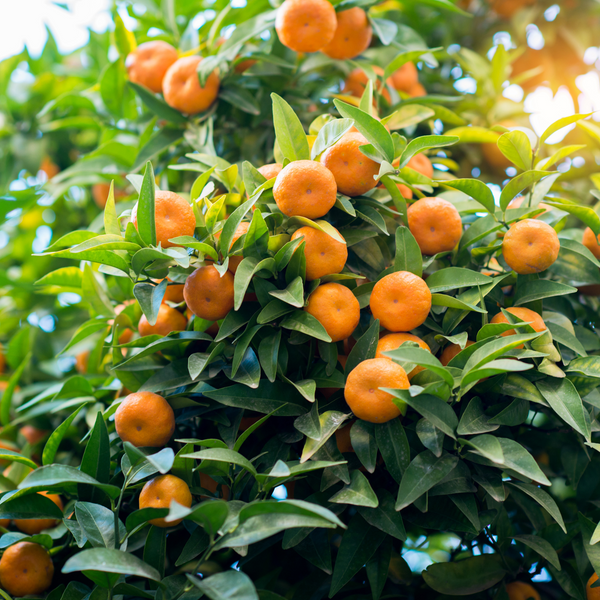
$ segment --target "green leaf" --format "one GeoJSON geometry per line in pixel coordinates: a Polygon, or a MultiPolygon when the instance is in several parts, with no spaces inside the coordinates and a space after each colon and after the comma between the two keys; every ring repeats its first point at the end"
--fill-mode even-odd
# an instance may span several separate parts
{"type": "Polygon", "coordinates": [[[356,128],[382,155],[389,163],[393,162],[394,158],[394,144],[391,136],[385,127],[376,119],[367,113],[357,108],[335,98],[334,103],[342,117],[353,120],[356,128]]]}
{"type": "Polygon", "coordinates": [[[491,278],[476,271],[454,267],[448,267],[437,271],[433,273],[428,277],[426,282],[429,288],[432,293],[442,292],[464,287],[470,287],[488,284],[492,282],[491,278]]]}
{"type": "Polygon", "coordinates": [[[394,507],[394,499],[390,492],[384,489],[379,489],[379,506],[376,508],[358,507],[359,514],[371,525],[391,536],[404,542],[407,538],[405,528],[402,520],[401,513],[396,511],[394,507]]]}
{"type": "Polygon", "coordinates": [[[106,204],[104,210],[104,226],[106,234],[111,235],[121,236],[121,232],[116,212],[114,194],[114,180],[110,183],[110,188],[106,204]]]}
{"type": "MultiPolygon", "coordinates": [[[[114,515],[112,511],[102,505],[86,502],[77,502],[75,505],[75,514],[78,522],[83,529],[88,540],[93,547],[108,548],[115,548],[115,526],[114,515]]],[[[120,535],[124,536],[126,531],[123,525],[119,521],[120,529],[120,535]]]]}
{"type": "MultiPolygon", "coordinates": [[[[422,348],[401,346],[395,350],[384,352],[385,355],[399,364],[415,363],[432,371],[438,375],[446,382],[451,390],[454,386],[454,379],[450,371],[441,364],[439,360],[428,351],[422,348]]],[[[384,388],[387,392],[394,393],[391,389],[384,388]]],[[[395,396],[400,398],[400,395],[395,396]]]]}
{"type": "Polygon", "coordinates": [[[226,462],[237,465],[248,471],[253,475],[257,474],[256,469],[252,463],[239,453],[229,449],[213,448],[208,449],[188,454],[182,455],[182,458],[186,458],[202,460],[226,462]]]}
{"type": "Polygon", "coordinates": [[[350,433],[351,445],[357,456],[368,472],[373,473],[376,467],[377,451],[377,446],[375,438],[375,428],[374,424],[365,421],[357,420],[351,426],[350,433]]]}
{"type": "Polygon", "coordinates": [[[15,390],[22,375],[24,370],[31,360],[32,354],[28,353],[9,378],[7,386],[2,393],[0,401],[0,421],[2,425],[6,427],[10,424],[11,418],[12,399],[15,390]]]}
{"type": "Polygon", "coordinates": [[[153,114],[160,118],[176,124],[187,124],[187,119],[180,112],[169,106],[166,102],[146,88],[130,81],[128,83],[138,96],[140,99],[153,114]]]}
{"type": "Polygon", "coordinates": [[[300,332],[322,341],[331,342],[331,338],[327,333],[322,324],[313,316],[307,312],[298,310],[285,318],[280,324],[282,328],[300,332]]]}
{"type": "Polygon", "coordinates": [[[500,562],[495,555],[481,555],[461,560],[430,565],[422,574],[423,578],[428,586],[440,593],[455,596],[466,596],[479,593],[490,588],[503,579],[505,572],[500,562]]]}
{"type": "Polygon", "coordinates": [[[91,307],[93,311],[99,315],[103,315],[114,316],[114,309],[103,286],[98,282],[98,277],[102,277],[101,275],[97,276],[96,275],[89,264],[85,264],[82,281],[82,294],[91,307]]]}
{"type": "Polygon", "coordinates": [[[379,333],[380,325],[378,320],[374,320],[366,331],[358,340],[350,352],[347,359],[345,369],[346,377],[357,365],[365,360],[375,358],[377,345],[379,340],[379,333]]]}
{"type": "Polygon", "coordinates": [[[375,433],[377,445],[380,451],[389,472],[398,483],[402,480],[403,475],[410,463],[410,448],[407,436],[399,419],[393,419],[387,423],[375,426],[375,433]]]}
{"type": "Polygon", "coordinates": [[[337,142],[346,133],[352,128],[354,122],[350,119],[336,119],[330,121],[323,126],[319,132],[311,150],[311,159],[314,160],[318,158],[322,153],[337,142]]]}
{"type": "Polygon", "coordinates": [[[531,143],[528,136],[520,130],[516,129],[505,133],[501,135],[497,142],[498,147],[504,156],[521,170],[526,171],[531,168],[533,157],[531,143]]]}
{"type": "Polygon", "coordinates": [[[515,296],[514,306],[519,306],[547,298],[572,294],[577,292],[577,288],[561,283],[543,279],[533,280],[517,286],[517,290],[515,296]]]}
{"type": "Polygon", "coordinates": [[[273,119],[276,137],[280,149],[284,157],[291,161],[310,159],[310,151],[308,141],[302,125],[297,115],[286,101],[277,94],[273,93],[271,95],[273,106],[273,119]]]}
{"type": "Polygon", "coordinates": [[[300,462],[303,463],[310,459],[327,441],[347,418],[348,415],[338,411],[326,411],[318,416],[319,424],[319,436],[315,438],[307,437],[301,456],[300,462]]]}
{"type": "Polygon", "coordinates": [[[139,235],[145,244],[149,246],[156,246],[155,205],[155,178],[152,163],[148,161],[145,168],[142,185],[140,190],[137,208],[137,227],[139,235]]]}
{"type": "Polygon", "coordinates": [[[527,188],[550,174],[548,171],[538,170],[528,170],[510,180],[501,192],[500,201],[500,207],[502,211],[506,211],[509,203],[519,194],[527,188]]]}
{"type": "Polygon", "coordinates": [[[331,497],[329,502],[359,506],[363,506],[371,508],[376,508],[379,503],[378,499],[367,479],[359,470],[353,470],[351,476],[351,482],[331,497]]]}
{"type": "Polygon", "coordinates": [[[202,592],[207,597],[211,600],[259,600],[258,594],[251,579],[244,572],[233,570],[228,570],[202,579],[186,574],[188,580],[202,592]]]}
{"type": "MultiPolygon", "coordinates": [[[[493,215],[495,214],[496,208],[494,197],[492,191],[486,184],[479,180],[473,179],[456,179],[450,181],[444,182],[444,185],[458,190],[469,196],[481,204],[487,211],[493,215]]],[[[476,224],[481,220],[477,220],[474,224],[476,224]]]]}
{"type": "Polygon", "coordinates": [[[384,46],[390,45],[396,37],[398,33],[398,25],[393,21],[386,19],[375,18],[371,17],[369,20],[372,26],[374,31],[384,46]]]}
{"type": "Polygon", "coordinates": [[[543,143],[554,133],[567,126],[587,118],[593,114],[592,112],[588,114],[577,114],[568,116],[560,119],[555,122],[545,129],[539,140],[539,146],[543,143]]]}
{"type": "Polygon", "coordinates": [[[547,493],[538,487],[533,485],[516,481],[507,482],[507,485],[515,487],[533,499],[548,512],[564,532],[567,533],[567,530],[563,518],[557,505],[553,498],[547,493]]]}
{"type": "Polygon", "coordinates": [[[386,390],[397,398],[399,398],[401,402],[409,405],[441,431],[450,437],[456,439],[455,431],[458,425],[458,419],[453,409],[445,402],[436,396],[425,394],[421,394],[412,398],[408,390],[386,390]]]}
{"type": "Polygon", "coordinates": [[[274,290],[269,292],[270,295],[294,307],[299,308],[304,307],[304,283],[301,277],[297,276],[284,290],[274,290]]]}
{"type": "Polygon", "coordinates": [[[226,521],[229,513],[229,508],[227,502],[220,500],[207,500],[191,508],[185,507],[177,503],[172,502],[169,513],[164,519],[168,522],[176,521],[183,518],[193,521],[201,525],[209,535],[213,536],[219,531],[226,521]]]}
{"type": "Polygon", "coordinates": [[[82,404],[59,426],[53,431],[46,443],[42,455],[42,465],[48,465],[53,462],[61,442],[74,420],[80,412],[86,405],[82,404]]]}
{"type": "Polygon", "coordinates": [[[423,270],[421,250],[413,235],[407,227],[397,227],[395,237],[396,250],[394,262],[394,271],[410,271],[421,278],[423,270]]]}
{"type": "Polygon", "coordinates": [[[10,463],[14,462],[22,464],[32,469],[36,469],[38,465],[32,460],[16,451],[10,450],[7,448],[0,448],[0,460],[5,461],[10,463]]]}
{"type": "Polygon", "coordinates": [[[63,573],[70,573],[82,571],[99,571],[105,573],[112,573],[121,574],[127,576],[134,576],[141,577],[155,581],[160,581],[160,575],[158,571],[137,557],[130,553],[114,549],[102,548],[92,548],[94,549],[85,550],[76,554],[67,560],[62,570],[63,573]]]}
{"type": "Polygon", "coordinates": [[[562,379],[546,378],[535,383],[538,389],[552,408],[565,422],[582,435],[589,441],[591,435],[589,422],[586,418],[584,406],[577,390],[571,381],[566,378],[562,379]]]}
{"type": "Polygon", "coordinates": [[[471,447],[478,454],[497,464],[502,464],[504,461],[504,457],[501,445],[495,436],[483,434],[473,437],[468,440],[464,439],[459,439],[460,443],[471,447]]]}
{"type": "Polygon", "coordinates": [[[600,570],[600,548],[596,544],[592,544],[592,539],[591,539],[595,532],[594,523],[581,513],[578,513],[578,519],[581,531],[584,549],[589,560],[594,570],[600,570]]]}
{"type": "Polygon", "coordinates": [[[557,553],[548,541],[538,536],[522,534],[522,535],[513,536],[513,539],[522,543],[531,548],[541,556],[550,562],[557,570],[561,570],[560,562],[557,553]]]}
{"type": "Polygon", "coordinates": [[[600,235],[600,218],[596,212],[589,206],[583,206],[578,203],[555,197],[547,198],[547,203],[551,206],[555,207],[574,216],[580,220],[586,225],[591,228],[596,235],[600,235]]]}
{"type": "Polygon", "coordinates": [[[5,495],[6,499],[0,503],[0,518],[17,519],[47,518],[54,519],[62,519],[63,515],[62,510],[49,498],[43,495],[33,493],[13,499],[11,499],[12,496],[5,495]]]}
{"type": "Polygon", "coordinates": [[[263,371],[269,380],[269,381],[274,382],[276,378],[280,343],[281,341],[281,331],[279,328],[277,331],[262,339],[258,348],[258,356],[263,371]]]}
{"type": "Polygon", "coordinates": [[[399,168],[405,167],[413,156],[420,153],[433,148],[444,147],[456,144],[459,140],[458,136],[438,135],[430,135],[428,136],[422,136],[411,140],[404,150],[400,160],[399,168]]]}
{"type": "Polygon", "coordinates": [[[401,481],[395,506],[396,510],[401,510],[410,505],[443,479],[455,468],[458,463],[458,457],[447,454],[438,459],[431,451],[426,450],[415,457],[404,473],[401,481]]]}
{"type": "Polygon", "coordinates": [[[136,283],[133,289],[134,295],[138,301],[142,310],[150,325],[155,325],[158,317],[158,313],[161,306],[168,283],[166,277],[158,285],[154,285],[147,283],[136,283]]]}
{"type": "Polygon", "coordinates": [[[499,425],[489,423],[489,417],[484,413],[483,404],[480,398],[474,397],[469,403],[463,413],[457,427],[457,433],[460,435],[472,435],[485,433],[497,430],[499,425]]]}

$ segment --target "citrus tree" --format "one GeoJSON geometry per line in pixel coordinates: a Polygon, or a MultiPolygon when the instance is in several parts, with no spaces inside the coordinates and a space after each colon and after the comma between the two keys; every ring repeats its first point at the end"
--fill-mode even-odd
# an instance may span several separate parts
{"type": "MultiPolygon", "coordinates": [[[[197,2],[128,5],[138,29],[130,31],[116,12],[113,37],[118,59],[97,58],[97,81],[82,79],[35,115],[44,131],[93,129],[87,152],[51,178],[43,190],[60,204],[90,185],[109,184],[81,214],[90,223],[66,226],[59,214],[51,246],[28,260],[46,265],[36,291],[19,307],[25,316],[34,302],[56,300],[56,329],[41,337],[14,322],[6,328],[7,377],[0,405],[3,446],[0,582],[4,598],[43,594],[53,598],[393,598],[594,598],[598,553],[597,427],[600,343],[596,334],[600,220],[590,203],[597,194],[593,157],[600,140],[600,129],[585,113],[559,120],[539,136],[522,129],[522,107],[501,97],[515,57],[498,44],[491,60],[465,48],[451,54],[432,44],[436,33],[414,16],[425,13],[452,31],[469,17],[451,3],[439,1],[403,12],[397,3],[288,0],[276,9],[261,1],[236,9],[223,1],[198,14],[197,2]],[[443,69],[457,65],[477,82],[476,94],[459,97],[443,69]],[[592,167],[564,172],[565,159],[577,155],[592,167]],[[577,124],[562,144],[548,144],[556,132],[577,124]]],[[[39,187],[22,190],[35,203],[39,187]]]]}

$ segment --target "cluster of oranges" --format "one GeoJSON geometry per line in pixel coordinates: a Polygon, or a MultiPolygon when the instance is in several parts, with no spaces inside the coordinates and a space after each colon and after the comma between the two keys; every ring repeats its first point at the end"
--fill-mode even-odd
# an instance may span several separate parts
{"type": "Polygon", "coordinates": [[[201,56],[193,55],[180,57],[176,49],[165,41],[156,40],[142,43],[132,52],[127,56],[126,63],[129,80],[146,88],[155,93],[162,93],[167,104],[185,114],[193,115],[204,111],[209,108],[216,99],[220,88],[220,79],[215,70],[209,75],[203,87],[200,83],[197,70],[202,60],[201,56]]]}

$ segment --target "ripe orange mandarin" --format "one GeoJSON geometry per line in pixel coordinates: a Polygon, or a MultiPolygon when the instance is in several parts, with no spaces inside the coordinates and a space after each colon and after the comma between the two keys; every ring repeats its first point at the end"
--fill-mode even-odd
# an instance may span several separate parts
{"type": "MultiPolygon", "coordinates": [[[[146,483],[142,489],[139,498],[139,508],[169,508],[172,501],[188,508],[192,506],[192,495],[186,482],[179,478],[170,474],[166,474],[154,478],[146,483]]],[[[176,520],[168,523],[164,518],[157,518],[149,521],[152,525],[163,528],[176,526],[183,520],[176,520]]]]}
{"type": "Polygon", "coordinates": [[[76,370],[79,374],[83,374],[87,373],[88,362],[89,362],[90,351],[83,351],[76,356],[75,362],[75,366],[76,370]]]}
{"type": "Polygon", "coordinates": [[[188,276],[184,288],[184,297],[187,305],[195,315],[208,321],[216,321],[224,318],[234,306],[234,276],[228,271],[221,277],[214,265],[207,265],[197,269],[188,276]]]}
{"type": "Polygon", "coordinates": [[[587,227],[584,232],[582,242],[585,247],[588,248],[597,259],[600,259],[600,235],[597,237],[591,229],[592,228],[587,227]]]}
{"type": "Polygon", "coordinates": [[[348,252],[346,244],[338,241],[332,237],[327,233],[308,226],[305,226],[295,231],[290,239],[294,240],[303,236],[305,244],[304,251],[306,259],[306,276],[307,280],[312,280],[320,278],[330,274],[339,273],[343,270],[347,260],[348,252]]]}
{"type": "Polygon", "coordinates": [[[359,55],[369,47],[372,37],[372,29],[364,10],[358,7],[353,8],[337,13],[337,27],[333,38],[326,46],[322,48],[322,52],[331,58],[342,60],[352,59],[359,55]]]}
{"type": "Polygon", "coordinates": [[[586,586],[586,594],[587,600],[600,600],[600,586],[596,587],[591,587],[598,579],[598,574],[594,573],[589,579],[586,586]]]}
{"type": "Polygon", "coordinates": [[[386,329],[393,332],[407,332],[421,325],[426,319],[431,308],[431,293],[424,280],[411,272],[405,271],[398,271],[385,276],[376,283],[370,296],[370,305],[373,316],[380,321],[381,325],[386,329]]]}
{"type": "Polygon", "coordinates": [[[457,245],[462,235],[462,222],[458,211],[453,204],[441,198],[427,197],[419,200],[409,206],[407,212],[409,229],[415,238],[423,254],[431,256],[441,252],[452,251],[457,245]]]}
{"type": "Polygon", "coordinates": [[[412,97],[419,97],[426,96],[427,92],[424,86],[420,83],[416,83],[415,85],[411,87],[408,91],[409,96],[412,97]]]}
{"type": "Polygon", "coordinates": [[[338,342],[350,336],[358,325],[360,318],[360,305],[353,293],[346,287],[337,283],[326,283],[318,287],[310,296],[305,310],[319,321],[325,329],[333,342],[338,342]]]}
{"type": "Polygon", "coordinates": [[[541,600],[539,594],[531,584],[519,581],[515,581],[506,585],[506,589],[509,599],[510,600],[541,600]]]}
{"type": "Polygon", "coordinates": [[[202,88],[199,80],[197,70],[202,57],[198,56],[187,56],[179,59],[168,69],[163,82],[163,94],[167,104],[185,114],[194,115],[208,109],[217,98],[220,86],[220,81],[216,70],[211,73],[202,88]]]}
{"type": "Polygon", "coordinates": [[[503,257],[509,267],[519,274],[529,274],[538,273],[545,270],[555,262],[558,257],[560,246],[559,238],[555,230],[545,222],[533,219],[526,219],[513,223],[504,238],[502,245],[503,257]]]}
{"type": "Polygon", "coordinates": [[[129,395],[121,402],[115,414],[115,424],[117,433],[122,440],[129,442],[137,447],[164,447],[168,442],[175,431],[175,418],[173,410],[167,401],[160,395],[150,392],[137,392],[129,395]]]}
{"type": "MultiPolygon", "coordinates": [[[[342,87],[342,91],[356,97],[361,97],[369,80],[367,73],[362,68],[355,68],[347,77],[342,87]]],[[[373,81],[374,88],[385,97],[388,102],[391,102],[391,97],[383,82],[380,78],[383,77],[384,73],[383,68],[376,66],[372,67],[374,73],[379,77],[373,81]]],[[[391,85],[391,78],[388,78],[386,84],[391,85]]]]}
{"type": "MultiPolygon", "coordinates": [[[[92,197],[98,208],[103,209],[105,208],[110,190],[110,183],[97,183],[92,186],[92,197]]],[[[126,192],[120,189],[114,189],[114,198],[115,202],[127,197],[128,195],[126,192]]]]}
{"type": "Polygon", "coordinates": [[[280,173],[283,168],[281,163],[269,163],[271,164],[266,164],[262,166],[257,169],[267,180],[274,178],[280,173]]]}
{"type": "Polygon", "coordinates": [[[163,80],[167,71],[178,58],[178,54],[176,49],[165,41],[158,40],[141,43],[136,49],[127,56],[126,60],[126,64],[129,80],[135,83],[145,87],[156,93],[162,92],[163,86],[163,80]]]}
{"type": "Polygon", "coordinates": [[[31,425],[25,425],[19,430],[21,434],[31,446],[36,444],[47,436],[51,432],[44,430],[40,429],[31,425]]]}
{"type": "MultiPolygon", "coordinates": [[[[439,359],[443,366],[447,366],[450,361],[457,355],[462,351],[460,345],[456,344],[448,344],[444,349],[439,359]]],[[[476,343],[470,340],[466,342],[465,348],[470,346],[476,343]]]]}
{"type": "MultiPolygon", "coordinates": [[[[181,236],[193,236],[196,225],[196,219],[191,204],[180,196],[172,192],[157,190],[155,196],[155,209],[156,243],[161,245],[164,248],[178,246],[168,240],[181,236]]],[[[135,227],[138,227],[137,211],[139,210],[137,202],[132,211],[132,221],[135,227]]]]}
{"type": "Polygon", "coordinates": [[[535,4],[535,0],[490,0],[490,5],[493,11],[501,17],[508,19],[515,15],[518,11],[527,6],[535,4]]]}
{"type": "Polygon", "coordinates": [[[418,71],[413,62],[407,62],[393,73],[388,80],[395,89],[400,91],[409,92],[418,82],[418,71]]]}
{"type": "Polygon", "coordinates": [[[274,197],[278,207],[287,216],[301,216],[311,219],[316,219],[325,215],[335,205],[337,190],[336,181],[331,171],[319,162],[307,160],[300,160],[289,163],[277,176],[273,190],[274,197]]]}
{"type": "MultiPolygon", "coordinates": [[[[379,341],[376,350],[376,358],[386,358],[391,359],[383,354],[385,352],[394,350],[398,348],[406,342],[414,342],[418,344],[420,348],[431,352],[430,348],[427,343],[417,336],[407,333],[393,333],[383,336],[379,341]]],[[[424,370],[424,368],[420,366],[416,366],[407,374],[409,379],[409,380],[420,372],[424,370]]]]}
{"type": "Polygon", "coordinates": [[[0,586],[13,596],[20,597],[43,594],[51,585],[54,572],[54,565],[46,549],[40,545],[30,542],[19,542],[6,548],[0,560],[0,586]]]}
{"type": "Polygon", "coordinates": [[[321,163],[332,172],[336,182],[338,191],[349,196],[358,196],[374,188],[378,184],[374,178],[379,173],[380,165],[363,154],[359,148],[369,143],[360,132],[348,132],[337,143],[327,149],[321,157],[321,163]]]}
{"type": "Polygon", "coordinates": [[[432,179],[434,175],[434,171],[433,166],[429,158],[423,154],[420,153],[413,156],[409,161],[406,166],[424,175],[430,179],[432,179]]]}
{"type": "Polygon", "coordinates": [[[138,324],[138,330],[141,336],[157,335],[166,336],[175,331],[184,331],[187,326],[187,320],[182,313],[166,304],[161,304],[158,313],[157,319],[155,325],[150,325],[146,316],[142,315],[138,324]]]}
{"type": "Polygon", "coordinates": [[[283,45],[297,52],[315,52],[327,46],[334,37],[337,26],[337,20],[334,7],[326,0],[286,0],[278,9],[275,24],[276,30],[280,40],[283,45]]]}
{"type": "MultiPolygon", "coordinates": [[[[16,527],[21,531],[30,535],[34,535],[38,534],[44,530],[54,528],[58,523],[57,519],[15,519],[14,522],[16,527]]],[[[63,508],[63,504],[59,495],[54,494],[50,494],[47,492],[38,492],[39,494],[47,497],[62,510],[63,508]]]]}
{"type": "MultiPolygon", "coordinates": [[[[522,307],[513,307],[506,309],[506,311],[527,323],[537,332],[541,332],[547,329],[547,327],[542,317],[537,313],[529,309],[522,307]]],[[[498,312],[492,319],[491,324],[502,323],[510,323],[502,312],[498,312]]],[[[507,336],[514,335],[518,332],[514,329],[502,332],[501,336],[507,336]]],[[[518,333],[525,333],[521,328],[518,333]]],[[[523,348],[522,344],[519,348],[523,348]]]]}
{"type": "Polygon", "coordinates": [[[392,401],[393,395],[378,388],[408,389],[410,385],[408,378],[403,368],[396,363],[386,358],[376,358],[365,360],[357,365],[348,375],[344,392],[345,398],[348,405],[357,418],[374,423],[384,423],[401,415],[401,409],[392,401]]]}
{"type": "Polygon", "coordinates": [[[184,284],[173,284],[170,279],[167,279],[168,283],[163,300],[163,302],[171,302],[177,304],[183,303],[183,292],[184,284]]]}

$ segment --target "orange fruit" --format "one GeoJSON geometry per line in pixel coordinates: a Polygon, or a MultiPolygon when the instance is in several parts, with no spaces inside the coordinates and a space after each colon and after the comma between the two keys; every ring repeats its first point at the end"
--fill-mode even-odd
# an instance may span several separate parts
{"type": "MultiPolygon", "coordinates": [[[[53,528],[60,522],[55,519],[15,519],[14,522],[15,526],[21,531],[30,535],[34,535],[38,534],[44,530],[53,528]]],[[[46,492],[38,492],[39,494],[47,497],[63,511],[63,504],[59,495],[46,492]]]]}
{"type": "Polygon", "coordinates": [[[412,189],[407,186],[403,184],[398,183],[397,186],[401,194],[404,198],[409,200],[413,198],[413,193],[412,189]]]}
{"type": "MultiPolygon", "coordinates": [[[[157,190],[155,196],[155,209],[156,243],[159,244],[164,248],[178,246],[168,240],[181,236],[193,236],[196,225],[196,220],[193,209],[190,203],[180,196],[172,192],[157,190]]],[[[138,205],[137,202],[132,211],[131,219],[136,228],[138,227],[137,216],[138,205]]]]}
{"type": "Polygon", "coordinates": [[[421,153],[420,153],[413,156],[409,161],[406,166],[414,170],[431,179],[432,179],[434,175],[434,171],[433,166],[431,162],[428,157],[421,153]]]}
{"type": "Polygon", "coordinates": [[[355,452],[352,446],[351,442],[350,431],[352,426],[352,422],[338,429],[335,432],[336,443],[339,451],[342,453],[355,452]]]}
{"type": "Polygon", "coordinates": [[[587,227],[584,232],[582,242],[585,247],[588,248],[597,259],[600,259],[600,235],[596,237],[591,228],[587,227]]]}
{"type": "Polygon", "coordinates": [[[289,163],[277,176],[273,190],[274,197],[278,207],[287,216],[301,216],[311,219],[316,219],[325,215],[335,204],[337,191],[336,180],[331,171],[319,162],[307,160],[300,160],[289,163]]]}
{"type": "Polygon", "coordinates": [[[332,172],[336,182],[338,191],[349,196],[356,196],[361,195],[374,188],[378,184],[374,178],[379,173],[380,165],[366,156],[358,148],[369,143],[360,132],[348,132],[337,143],[327,149],[321,157],[321,163],[332,172]]]}
{"type": "Polygon", "coordinates": [[[187,320],[182,313],[166,304],[161,304],[159,309],[156,324],[150,325],[145,315],[142,315],[138,324],[138,330],[141,336],[157,335],[166,336],[175,331],[184,331],[187,326],[187,320]]]}
{"type": "Polygon", "coordinates": [[[186,280],[184,288],[184,299],[190,310],[197,316],[208,321],[215,321],[223,319],[234,306],[234,276],[228,271],[221,277],[214,265],[206,265],[195,270],[186,280]]]}
{"type": "MultiPolygon", "coordinates": [[[[519,196],[512,200],[508,205],[507,209],[515,209],[520,208],[525,198],[523,196],[519,196]]],[[[544,212],[537,215],[532,218],[537,218],[553,209],[552,207],[544,203],[540,202],[535,208],[544,209],[544,212]]]]}
{"type": "Polygon", "coordinates": [[[327,0],[287,0],[278,8],[275,24],[276,30],[280,40],[283,45],[295,51],[308,53],[320,50],[329,44],[334,37],[337,26],[337,20],[335,10],[327,0]]]}
{"type": "Polygon", "coordinates": [[[536,0],[490,0],[490,6],[496,14],[504,18],[508,19],[515,15],[518,11],[527,6],[534,5],[536,0]]]}
{"type": "Polygon", "coordinates": [[[452,251],[457,245],[462,235],[462,222],[458,211],[453,204],[442,198],[426,197],[417,201],[408,207],[407,215],[409,228],[416,240],[423,254],[431,256],[441,252],[452,251]]]}
{"type": "MultiPolygon", "coordinates": [[[[98,183],[93,185],[91,189],[92,197],[98,208],[103,209],[105,208],[110,190],[110,183],[98,183]]],[[[128,196],[128,194],[122,190],[118,189],[114,189],[114,196],[115,202],[120,200],[128,196]]]]}
{"type": "Polygon", "coordinates": [[[0,519],[0,527],[5,528],[5,529],[9,527],[10,523],[10,519],[0,519]]]}
{"type": "Polygon", "coordinates": [[[348,253],[346,244],[338,241],[332,237],[327,233],[308,226],[305,226],[295,231],[290,239],[293,240],[303,237],[305,244],[304,252],[306,259],[306,276],[307,280],[311,280],[318,279],[330,274],[340,273],[343,269],[347,261],[348,253]]]}
{"type": "MultiPolygon", "coordinates": [[[[598,579],[598,575],[594,572],[589,579],[586,586],[586,592],[587,600],[600,600],[600,587],[591,588],[591,587],[598,579]]],[[[536,599],[539,600],[539,594],[536,599]]]]}
{"type": "Polygon", "coordinates": [[[46,549],[40,545],[30,542],[19,542],[5,549],[0,562],[0,586],[13,596],[20,597],[43,594],[51,585],[54,572],[54,565],[46,549]]]}
{"type": "MultiPolygon", "coordinates": [[[[460,345],[456,344],[448,344],[444,349],[442,353],[439,358],[440,361],[443,366],[447,366],[450,361],[457,355],[462,351],[460,345]]],[[[465,346],[465,348],[470,346],[474,344],[475,342],[468,340],[465,346]]]]}
{"type": "Polygon", "coordinates": [[[198,77],[197,68],[203,57],[197,56],[187,56],[179,59],[170,66],[164,77],[163,86],[164,98],[168,105],[185,114],[194,115],[207,110],[217,98],[220,86],[220,81],[216,70],[211,73],[202,88],[198,77]]]}
{"type": "Polygon", "coordinates": [[[411,87],[408,91],[409,96],[412,97],[419,97],[426,96],[427,94],[426,88],[420,83],[416,83],[415,85],[411,87]]]}
{"type": "Polygon", "coordinates": [[[42,160],[40,165],[39,170],[44,172],[49,180],[51,179],[60,172],[59,166],[48,156],[44,156],[42,160]]]}
{"type": "Polygon", "coordinates": [[[353,8],[337,13],[337,27],[333,38],[326,46],[322,48],[322,52],[331,58],[341,60],[352,59],[359,55],[369,47],[372,37],[372,29],[364,10],[358,7],[353,8]]]}
{"type": "Polygon", "coordinates": [[[418,84],[418,71],[413,62],[407,62],[398,69],[389,77],[388,81],[396,90],[408,92],[418,84]]]}
{"type": "Polygon", "coordinates": [[[374,423],[384,423],[399,416],[402,412],[392,401],[393,395],[378,388],[385,388],[408,389],[410,385],[408,378],[403,368],[396,363],[386,358],[375,358],[366,360],[358,364],[348,375],[344,392],[345,398],[348,405],[357,418],[374,423]]]}
{"type": "Polygon", "coordinates": [[[545,222],[533,219],[525,219],[513,223],[504,237],[502,248],[503,257],[509,267],[519,274],[532,274],[544,271],[555,262],[558,257],[560,246],[559,238],[555,230],[545,222]]]}
{"type": "Polygon", "coordinates": [[[531,584],[519,581],[515,581],[506,585],[506,590],[508,594],[509,600],[540,600],[540,595],[531,584]]]}
{"type": "Polygon", "coordinates": [[[120,404],[115,413],[115,424],[117,433],[123,442],[127,441],[137,447],[164,447],[168,442],[175,431],[175,419],[173,410],[167,401],[160,395],[150,392],[137,392],[128,395],[120,404]]]}
{"type": "MultiPolygon", "coordinates": [[[[168,284],[163,298],[163,302],[171,302],[177,304],[183,303],[183,292],[184,284],[168,284]]],[[[167,281],[170,282],[171,281],[167,277],[167,281]]]]}
{"type": "MultiPolygon", "coordinates": [[[[166,474],[154,478],[146,483],[141,490],[139,498],[139,508],[169,508],[172,500],[183,506],[190,508],[192,504],[192,495],[186,482],[179,478],[170,474],[166,474]]],[[[157,518],[149,521],[150,524],[161,528],[172,527],[181,523],[182,519],[170,522],[166,522],[164,518],[157,518]]]]}
{"type": "MultiPolygon", "coordinates": [[[[242,222],[237,228],[232,238],[229,248],[230,250],[233,245],[240,237],[248,232],[250,226],[250,222],[242,222]]],[[[235,274],[239,265],[242,261],[244,257],[240,255],[229,256],[229,263],[228,269],[231,273],[235,274]]],[[[220,231],[214,236],[219,240],[222,232],[222,231],[220,231]]]]}
{"type": "Polygon", "coordinates": [[[358,325],[360,318],[360,308],[358,300],[348,288],[338,283],[326,283],[318,287],[310,296],[305,310],[321,323],[334,343],[350,336],[358,325]]]}
{"type": "Polygon", "coordinates": [[[168,70],[178,59],[178,54],[176,49],[165,41],[158,40],[141,43],[136,49],[127,56],[126,60],[126,64],[129,80],[145,87],[156,93],[162,92],[163,86],[163,80],[168,70]]]}
{"type": "Polygon", "coordinates": [[[40,429],[30,425],[25,425],[19,430],[28,443],[32,446],[36,444],[43,439],[44,439],[49,432],[45,430],[40,429]]]}
{"type": "MultiPolygon", "coordinates": [[[[547,328],[543,319],[539,314],[529,309],[522,307],[513,307],[506,309],[510,314],[514,315],[531,326],[536,332],[541,332],[547,329],[547,328]]],[[[509,321],[502,312],[500,312],[494,316],[490,322],[494,324],[499,323],[508,323],[509,321]]],[[[501,336],[507,336],[514,335],[518,332],[513,329],[501,333],[501,336]]],[[[516,347],[520,349],[525,346],[522,344],[516,347]]],[[[518,333],[524,333],[521,329],[518,333]]]]}
{"type": "MultiPolygon", "coordinates": [[[[420,348],[431,352],[430,348],[427,343],[420,338],[412,334],[406,333],[393,333],[384,336],[379,340],[376,351],[376,358],[386,358],[391,361],[391,359],[383,354],[385,352],[394,350],[400,347],[405,342],[414,342],[418,344],[420,348]]],[[[407,375],[409,380],[425,368],[416,365],[407,375]]]]}
{"type": "Polygon", "coordinates": [[[80,374],[85,374],[87,371],[88,363],[89,359],[90,351],[85,351],[80,353],[76,357],[75,361],[75,365],[76,371],[80,374]]]}
{"type": "MultiPolygon", "coordinates": [[[[361,97],[369,80],[368,76],[362,68],[355,68],[347,77],[342,87],[342,91],[356,97],[361,97]]],[[[380,77],[373,83],[374,89],[378,91],[389,102],[391,102],[391,97],[380,78],[383,77],[384,73],[383,68],[376,66],[372,66],[374,73],[380,77]]],[[[385,82],[389,85],[391,85],[391,77],[385,82]]]]}
{"type": "Polygon", "coordinates": [[[427,319],[431,306],[431,293],[424,280],[411,272],[405,271],[398,271],[385,276],[376,283],[370,296],[370,306],[373,316],[378,319],[383,327],[392,332],[407,332],[419,326],[427,319]]]}
{"type": "Polygon", "coordinates": [[[267,180],[274,178],[280,173],[283,168],[281,163],[269,163],[271,164],[266,164],[262,166],[257,169],[267,180]]]}

